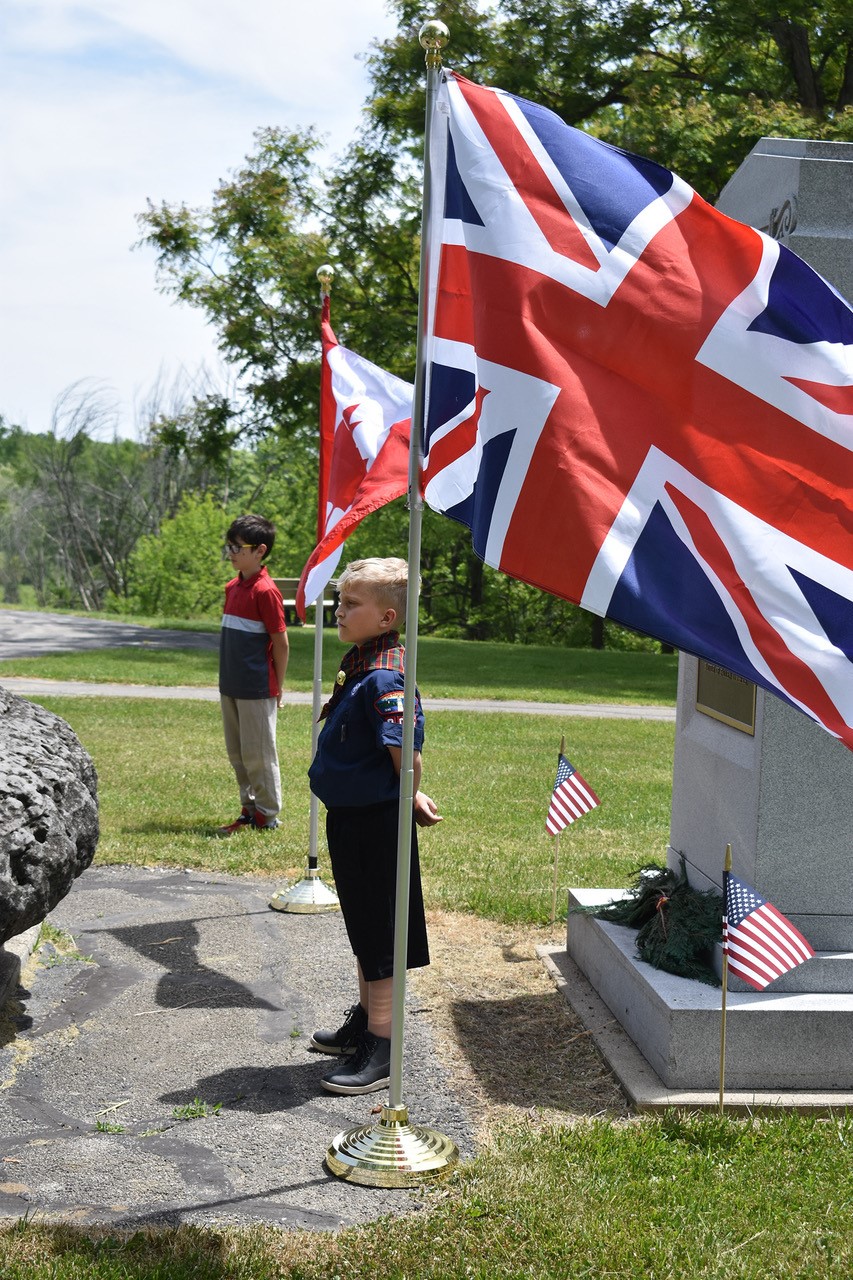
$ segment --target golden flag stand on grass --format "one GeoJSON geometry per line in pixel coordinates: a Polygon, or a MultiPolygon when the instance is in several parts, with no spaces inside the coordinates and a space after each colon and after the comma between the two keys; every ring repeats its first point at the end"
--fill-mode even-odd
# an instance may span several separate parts
{"type": "Polygon", "coordinates": [[[458,1161],[458,1147],[439,1131],[409,1123],[408,1110],[403,1101],[403,1052],[414,787],[414,742],[418,620],[418,592],[423,504],[419,491],[425,402],[427,310],[430,278],[429,236],[431,192],[430,157],[431,125],[441,66],[441,52],[450,34],[443,23],[433,19],[422,26],[418,37],[426,54],[427,84],[416,372],[409,457],[408,498],[410,511],[408,557],[410,587],[406,615],[406,659],[404,679],[403,732],[398,833],[389,1104],[382,1108],[378,1123],[340,1132],[334,1139],[326,1155],[327,1168],[335,1175],[358,1184],[391,1187],[415,1185],[448,1172],[458,1161]]]}

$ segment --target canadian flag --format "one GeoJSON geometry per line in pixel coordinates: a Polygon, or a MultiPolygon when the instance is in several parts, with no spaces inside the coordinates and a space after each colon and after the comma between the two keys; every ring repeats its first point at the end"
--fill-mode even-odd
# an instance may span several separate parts
{"type": "Polygon", "coordinates": [[[317,545],[303,568],[296,595],[296,610],[303,622],[307,605],[321,598],[339,562],[345,540],[364,517],[407,491],[413,387],[338,344],[330,323],[328,295],[323,299],[319,487],[317,545]]]}

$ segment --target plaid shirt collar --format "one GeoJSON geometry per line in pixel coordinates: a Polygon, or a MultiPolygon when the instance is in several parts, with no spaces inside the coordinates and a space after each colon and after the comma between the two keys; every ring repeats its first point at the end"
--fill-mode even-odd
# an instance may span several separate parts
{"type": "Polygon", "coordinates": [[[335,687],[329,701],[324,705],[319,718],[325,719],[342,696],[346,685],[354,676],[373,669],[379,669],[404,671],[405,649],[401,642],[399,632],[391,631],[361,645],[356,645],[349,649],[342,659],[340,668],[335,679],[335,687]]]}

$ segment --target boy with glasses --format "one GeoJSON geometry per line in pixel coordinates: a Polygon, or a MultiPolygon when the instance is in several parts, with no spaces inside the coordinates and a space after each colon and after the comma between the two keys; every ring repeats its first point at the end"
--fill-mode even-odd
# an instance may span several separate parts
{"type": "Polygon", "coordinates": [[[276,527],[268,520],[258,515],[244,515],[233,521],[226,534],[225,552],[238,575],[225,586],[225,601],[220,638],[219,686],[226,750],[236,776],[242,808],[237,820],[217,828],[216,835],[226,838],[244,829],[270,830],[277,827],[281,803],[281,784],[276,742],[277,711],[282,704],[282,691],[290,651],[281,595],[263,563],[273,548],[276,527]]]}

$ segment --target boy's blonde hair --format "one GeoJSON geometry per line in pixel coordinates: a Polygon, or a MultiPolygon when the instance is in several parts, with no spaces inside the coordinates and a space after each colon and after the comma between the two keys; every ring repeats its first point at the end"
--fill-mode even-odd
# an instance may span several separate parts
{"type": "Polygon", "coordinates": [[[395,557],[371,557],[350,562],[338,578],[338,590],[357,583],[369,591],[378,603],[395,609],[399,625],[404,624],[407,605],[408,565],[406,560],[395,557]]]}

